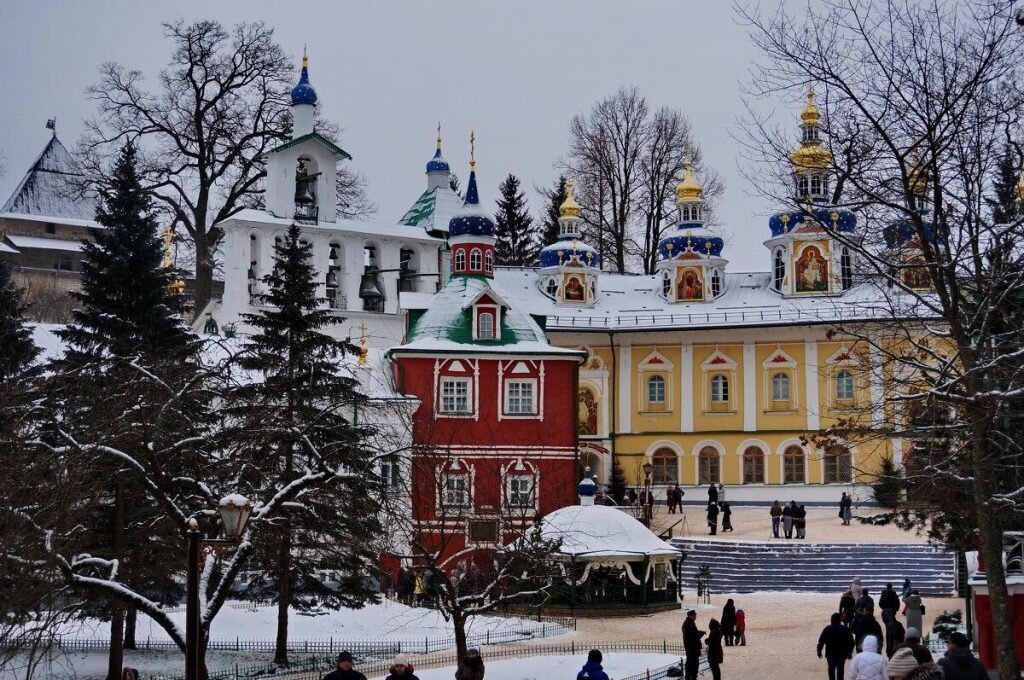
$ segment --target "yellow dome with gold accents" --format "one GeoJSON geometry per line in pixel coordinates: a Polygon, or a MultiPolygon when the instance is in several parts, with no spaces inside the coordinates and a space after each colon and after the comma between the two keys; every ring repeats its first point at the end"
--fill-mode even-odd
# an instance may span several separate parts
{"type": "Polygon", "coordinates": [[[914,149],[911,155],[911,167],[908,173],[908,183],[911,190],[915,195],[924,195],[927,191],[928,177],[927,168],[923,165],[918,150],[914,149]]]}
{"type": "Polygon", "coordinates": [[[808,89],[806,104],[801,113],[801,122],[806,125],[819,125],[821,118],[820,112],[815,103],[815,95],[812,89],[808,89]]]}
{"type": "Polygon", "coordinates": [[[688,159],[684,164],[685,172],[683,180],[676,186],[676,196],[678,201],[702,200],[703,186],[694,178],[692,170],[692,162],[688,159]]]}
{"type": "Polygon", "coordinates": [[[571,217],[579,217],[581,210],[580,206],[575,201],[573,189],[573,181],[567,178],[566,185],[566,198],[559,208],[559,215],[564,218],[571,217]]]}
{"type": "Polygon", "coordinates": [[[789,155],[789,159],[792,163],[794,172],[798,173],[810,170],[824,170],[831,167],[833,157],[830,151],[818,142],[804,142],[789,155]]]}

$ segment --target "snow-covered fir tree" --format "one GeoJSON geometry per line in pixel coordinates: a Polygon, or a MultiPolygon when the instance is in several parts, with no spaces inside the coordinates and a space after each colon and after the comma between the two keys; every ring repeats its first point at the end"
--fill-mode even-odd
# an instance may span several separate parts
{"type": "Polygon", "coordinates": [[[24,316],[26,309],[21,292],[12,281],[10,266],[0,261],[0,385],[5,385],[28,367],[39,351],[32,341],[31,331],[26,322],[24,316]]]}
{"type": "Polygon", "coordinates": [[[349,342],[332,339],[323,329],[338,322],[318,297],[310,245],[302,240],[300,228],[294,223],[276,245],[273,271],[263,278],[267,288],[262,312],[244,317],[255,330],[236,360],[245,373],[258,379],[242,382],[229,391],[226,412],[231,423],[227,441],[249,497],[266,498],[298,480],[313,477],[314,483],[267,519],[257,537],[260,543],[252,567],[263,575],[252,583],[250,595],[276,598],[279,608],[275,662],[287,662],[288,609],[358,605],[373,595],[366,587],[366,567],[375,559],[374,538],[379,534],[372,455],[363,448],[367,431],[355,422],[366,403],[354,378],[344,373],[346,358],[351,369],[358,350],[349,342]],[[341,578],[331,583],[329,574],[341,578]]]}
{"type": "Polygon", "coordinates": [[[499,186],[501,197],[498,201],[498,211],[495,215],[495,246],[497,263],[502,265],[523,266],[532,264],[540,247],[534,232],[533,221],[528,209],[525,194],[521,189],[520,179],[510,173],[499,186]]]}

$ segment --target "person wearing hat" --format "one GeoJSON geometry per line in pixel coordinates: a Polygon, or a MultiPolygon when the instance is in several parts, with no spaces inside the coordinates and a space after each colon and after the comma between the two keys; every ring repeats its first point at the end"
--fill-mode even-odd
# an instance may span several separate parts
{"type": "Polygon", "coordinates": [[[343,651],[338,655],[337,662],[337,669],[324,676],[323,680],[367,680],[363,674],[353,669],[353,656],[347,651],[343,651]]]}
{"type": "Polygon", "coordinates": [[[455,680],[483,680],[485,672],[484,664],[478,649],[474,647],[467,649],[466,657],[464,657],[455,674],[455,680]]]}
{"type": "Polygon", "coordinates": [[[603,656],[599,649],[593,649],[589,651],[587,661],[583,666],[577,676],[577,680],[609,680],[608,676],[604,671],[602,666],[603,656]]]}
{"type": "Polygon", "coordinates": [[[933,658],[929,649],[921,643],[919,629],[912,627],[908,627],[905,631],[905,637],[903,643],[895,647],[894,654],[900,650],[906,648],[911,649],[918,663],[922,665],[932,663],[933,658]]]}
{"type": "Polygon", "coordinates": [[[944,680],[942,668],[934,663],[930,662],[919,665],[904,676],[902,680],[944,680]]]}
{"type": "Polygon", "coordinates": [[[884,655],[879,653],[880,645],[879,639],[872,635],[867,635],[861,643],[862,651],[853,658],[849,670],[849,680],[889,680],[887,661],[884,655]]]}
{"type": "Polygon", "coordinates": [[[386,680],[420,680],[413,672],[413,667],[409,662],[407,657],[400,653],[394,660],[389,670],[390,672],[386,680]]]}
{"type": "Polygon", "coordinates": [[[888,671],[890,678],[897,680],[902,680],[905,676],[918,667],[919,664],[911,649],[906,647],[897,651],[888,661],[888,671]]]}
{"type": "Polygon", "coordinates": [[[699,665],[702,647],[701,639],[707,633],[696,628],[696,610],[689,610],[683,623],[682,628],[683,643],[686,660],[684,680],[697,680],[699,665]]]}
{"type": "Polygon", "coordinates": [[[942,668],[944,680],[987,680],[989,676],[980,661],[970,651],[970,640],[962,633],[958,631],[951,634],[947,642],[947,651],[944,657],[937,664],[942,668]]]}

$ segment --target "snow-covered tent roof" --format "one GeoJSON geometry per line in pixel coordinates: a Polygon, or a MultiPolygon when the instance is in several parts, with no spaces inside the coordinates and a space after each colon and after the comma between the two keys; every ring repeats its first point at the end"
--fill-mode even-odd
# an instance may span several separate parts
{"type": "Polygon", "coordinates": [[[541,523],[542,536],[549,540],[562,539],[560,553],[577,557],[612,557],[633,558],[645,556],[679,556],[679,551],[660,539],[636,519],[622,511],[612,507],[597,505],[576,505],[562,508],[545,516],[541,523]]]}
{"type": "Polygon", "coordinates": [[[95,201],[76,194],[75,179],[82,175],[81,167],[54,135],[0,210],[0,216],[18,217],[20,214],[87,221],[91,227],[95,225],[95,201]]]}
{"type": "Polygon", "coordinates": [[[449,221],[463,207],[463,200],[448,187],[444,186],[426,190],[399,220],[399,224],[421,227],[428,232],[437,231],[447,232],[449,221]]]}

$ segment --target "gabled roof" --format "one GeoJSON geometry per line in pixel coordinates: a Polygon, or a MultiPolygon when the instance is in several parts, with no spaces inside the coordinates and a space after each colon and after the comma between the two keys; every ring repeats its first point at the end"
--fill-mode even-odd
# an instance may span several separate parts
{"type": "Polygon", "coordinates": [[[279,152],[310,140],[315,141],[325,147],[336,155],[348,160],[352,159],[351,155],[326,138],[314,131],[314,132],[304,135],[286,142],[266,152],[265,155],[279,152]]]}
{"type": "Polygon", "coordinates": [[[399,220],[399,224],[423,227],[428,232],[436,230],[447,232],[450,219],[462,208],[463,202],[461,198],[448,187],[438,187],[424,192],[399,220]]]}
{"type": "Polygon", "coordinates": [[[83,175],[81,167],[56,136],[53,136],[4,205],[0,212],[15,217],[19,214],[57,218],[85,220],[94,226],[96,203],[90,198],[81,196],[76,190],[76,181],[83,175]]]}

